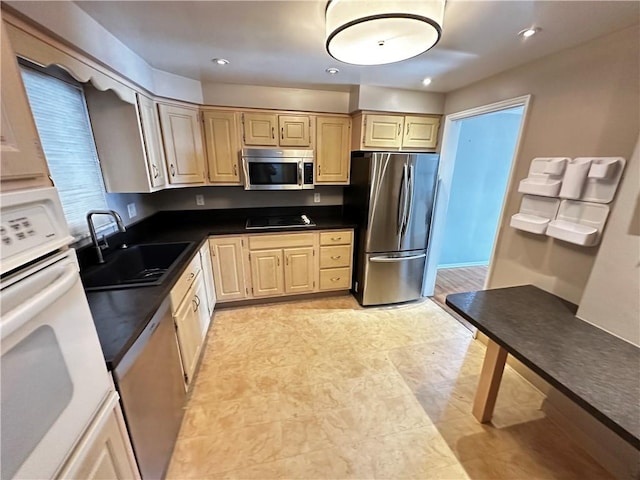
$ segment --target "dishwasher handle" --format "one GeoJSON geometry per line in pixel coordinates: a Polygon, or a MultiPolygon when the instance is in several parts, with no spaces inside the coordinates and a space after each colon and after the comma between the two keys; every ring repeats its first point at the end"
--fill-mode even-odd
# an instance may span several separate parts
{"type": "Polygon", "coordinates": [[[404,261],[421,259],[426,257],[425,253],[422,254],[409,256],[399,257],[387,257],[383,256],[371,257],[369,261],[376,263],[387,263],[404,261]]]}

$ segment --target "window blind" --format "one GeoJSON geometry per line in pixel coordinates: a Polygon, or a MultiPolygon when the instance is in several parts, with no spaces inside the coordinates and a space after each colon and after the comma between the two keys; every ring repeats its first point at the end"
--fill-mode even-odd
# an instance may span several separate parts
{"type": "MultiPolygon", "coordinates": [[[[29,68],[22,67],[21,71],[28,98],[45,155],[54,183],[58,190],[66,219],[71,233],[77,240],[88,235],[86,215],[89,210],[98,209],[108,209],[104,184],[89,120],[84,94],[81,87],[29,68]]],[[[96,227],[104,227],[113,223],[107,216],[95,216],[96,227]]]]}

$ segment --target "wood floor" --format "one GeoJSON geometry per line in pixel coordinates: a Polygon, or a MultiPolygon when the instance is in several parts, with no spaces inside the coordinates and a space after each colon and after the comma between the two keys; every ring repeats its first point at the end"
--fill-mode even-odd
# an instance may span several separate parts
{"type": "Polygon", "coordinates": [[[464,319],[450,309],[445,302],[447,294],[459,293],[478,290],[482,290],[484,285],[488,270],[488,266],[475,266],[473,267],[465,267],[438,269],[435,287],[434,296],[430,298],[443,308],[467,328],[472,331],[475,329],[464,319]]]}
{"type": "Polygon", "coordinates": [[[223,310],[216,314],[190,397],[168,474],[168,479],[334,479],[506,479],[610,479],[607,473],[544,415],[541,406],[544,397],[507,365],[505,369],[493,421],[480,425],[470,412],[485,350],[484,345],[473,339],[471,333],[430,300],[389,307],[363,308],[350,296],[321,299],[223,310]]]}

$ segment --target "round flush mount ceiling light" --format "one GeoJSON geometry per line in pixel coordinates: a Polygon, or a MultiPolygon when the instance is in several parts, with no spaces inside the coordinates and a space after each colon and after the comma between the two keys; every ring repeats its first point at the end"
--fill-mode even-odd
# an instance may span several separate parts
{"type": "Polygon", "coordinates": [[[211,61],[218,65],[223,66],[223,65],[227,65],[230,63],[227,59],[221,58],[215,58],[211,61]]]}
{"type": "Polygon", "coordinates": [[[541,31],[541,28],[537,27],[532,27],[519,31],[518,35],[525,39],[530,37],[541,31]]]}
{"type": "Polygon", "coordinates": [[[432,83],[432,79],[430,78],[426,78],[422,80],[422,84],[425,86],[427,86],[431,84],[432,83]]]}
{"type": "Polygon", "coordinates": [[[335,75],[339,73],[340,70],[338,68],[332,67],[330,67],[326,69],[325,72],[331,75],[335,75]]]}
{"type": "Polygon", "coordinates": [[[378,65],[392,63],[414,57],[432,48],[441,38],[445,0],[395,1],[330,0],[326,9],[326,49],[333,58],[346,63],[360,65],[378,65]]]}

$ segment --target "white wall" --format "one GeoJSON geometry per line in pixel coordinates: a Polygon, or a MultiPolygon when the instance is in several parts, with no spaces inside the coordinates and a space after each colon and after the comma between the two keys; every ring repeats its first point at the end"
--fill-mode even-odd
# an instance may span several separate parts
{"type": "Polygon", "coordinates": [[[640,220],[640,141],[636,146],[635,151],[626,167],[623,179],[618,190],[616,208],[611,212],[597,257],[578,310],[577,316],[635,345],[640,347],[640,232],[638,226],[640,220]]]}
{"type": "MultiPolygon", "coordinates": [[[[514,182],[507,194],[504,213],[499,229],[493,269],[487,284],[491,288],[531,283],[577,304],[581,299],[598,251],[597,247],[586,248],[509,228],[509,218],[518,211],[522,196],[517,191],[518,180],[526,177],[531,159],[536,157],[621,156],[628,159],[633,151],[640,127],[640,105],[639,26],[634,26],[546,57],[481,81],[446,95],[445,113],[452,113],[531,93],[532,100],[524,128],[519,154],[514,163],[514,182]]],[[[611,206],[614,210],[619,206],[617,201],[611,206]]]]}
{"type": "Polygon", "coordinates": [[[107,193],[107,203],[110,209],[117,211],[122,218],[125,225],[127,225],[138,222],[147,217],[153,214],[157,211],[156,204],[151,194],[119,193],[107,193]],[[127,205],[134,202],[136,210],[136,217],[129,217],[127,205]]]}
{"type": "Polygon", "coordinates": [[[198,103],[202,101],[202,90],[199,82],[156,70],[76,5],[69,1],[43,2],[15,1],[2,2],[28,18],[89,57],[99,62],[150,92],[181,100],[198,103]],[[163,93],[156,91],[158,87],[163,93]]]}
{"type": "Polygon", "coordinates": [[[315,190],[287,191],[246,191],[241,187],[202,187],[165,190],[152,194],[153,206],[159,210],[229,209],[234,208],[280,207],[293,206],[316,206],[343,205],[343,187],[337,186],[316,186],[315,190]],[[197,206],[195,202],[195,195],[204,195],[205,206],[197,206]],[[314,196],[318,192],[321,197],[321,203],[314,203],[314,196]]]}
{"type": "Polygon", "coordinates": [[[361,85],[357,91],[357,100],[351,102],[351,111],[360,110],[373,110],[406,113],[429,114],[441,114],[444,112],[445,98],[445,94],[421,91],[406,90],[364,85],[361,85]]]}
{"type": "Polygon", "coordinates": [[[202,87],[203,99],[204,104],[211,105],[254,108],[310,111],[340,113],[349,113],[349,91],[337,91],[246,85],[204,83],[202,87]]]}

